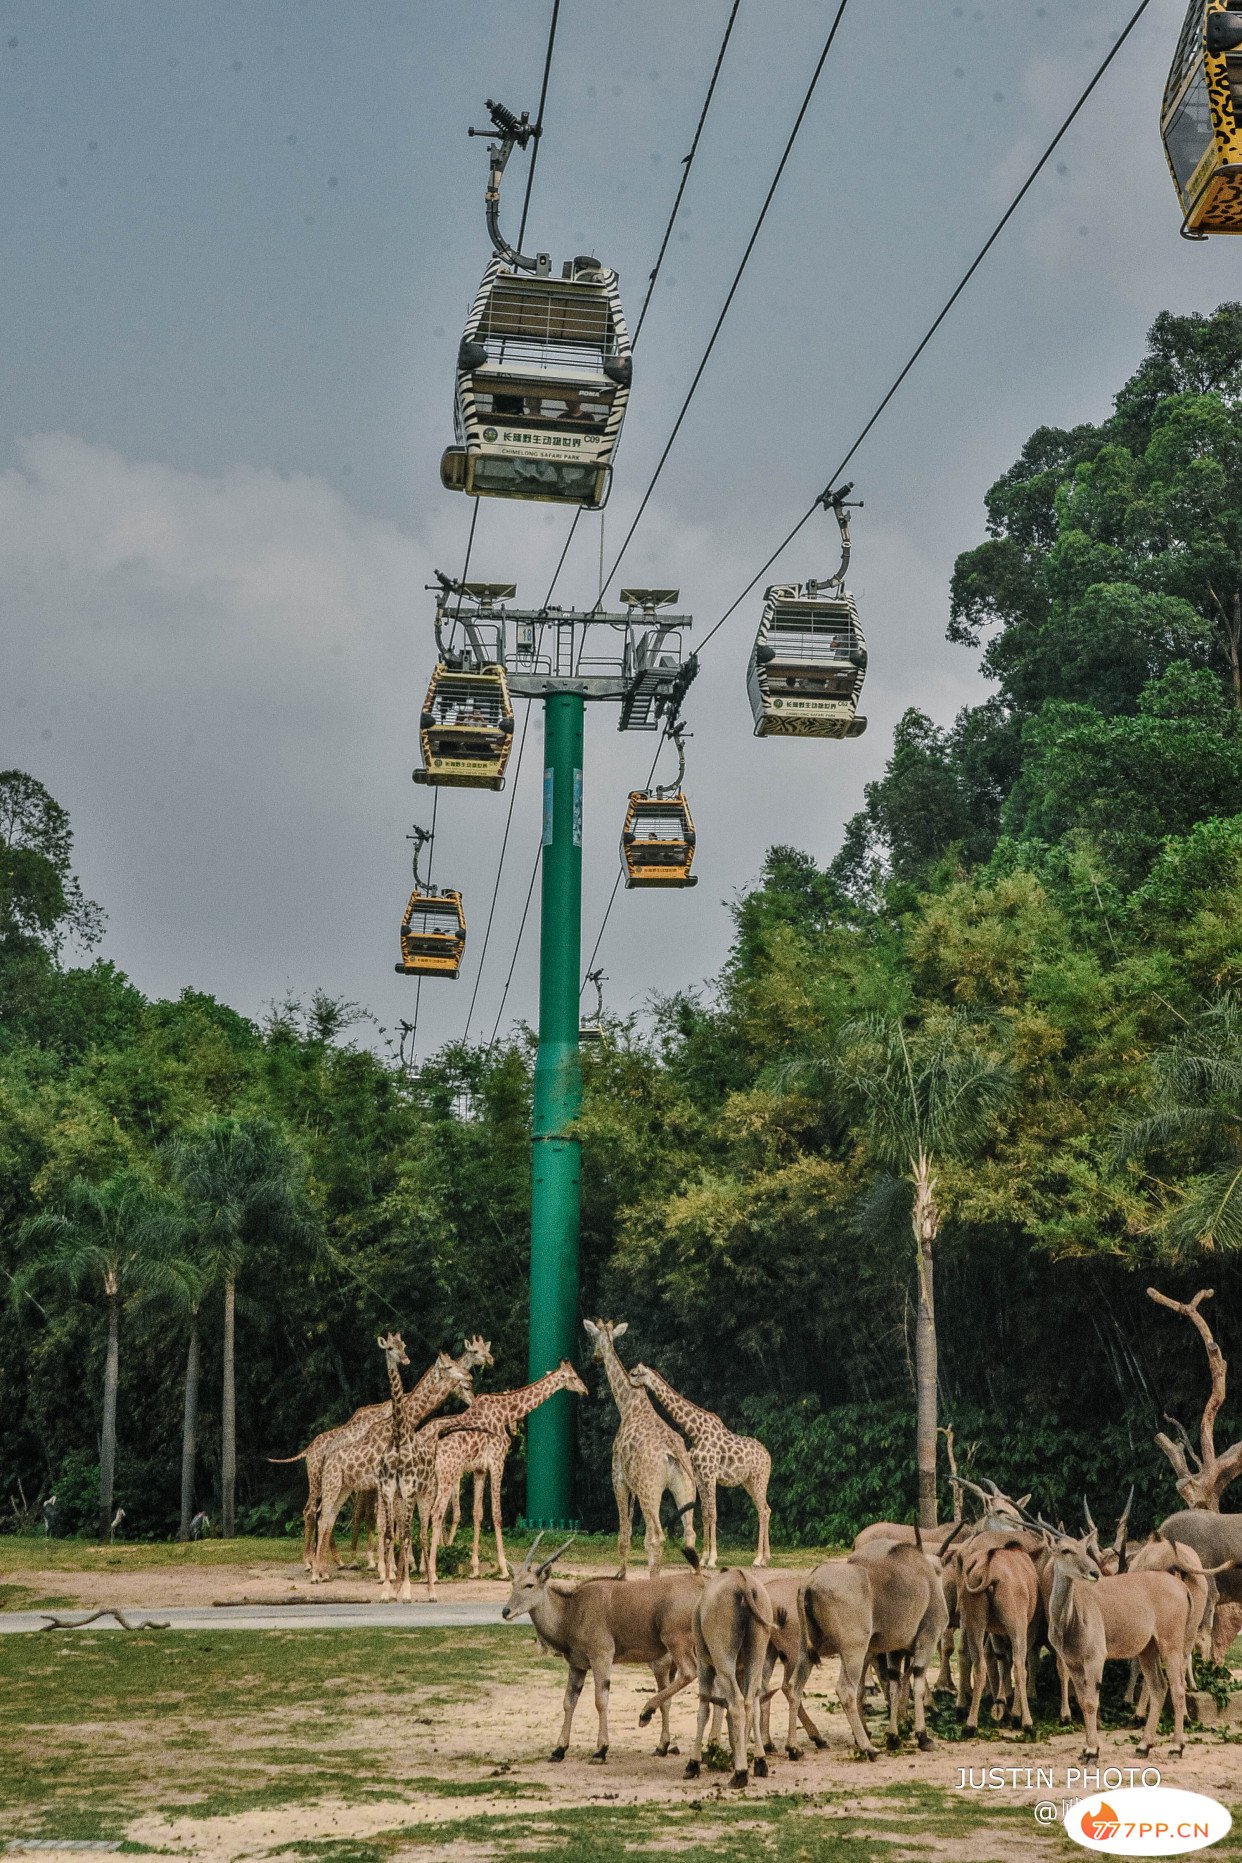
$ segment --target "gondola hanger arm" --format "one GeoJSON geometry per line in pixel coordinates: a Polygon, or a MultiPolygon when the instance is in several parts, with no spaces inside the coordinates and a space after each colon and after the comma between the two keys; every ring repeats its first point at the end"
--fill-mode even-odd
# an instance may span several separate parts
{"type": "Polygon", "coordinates": [[[489,142],[488,149],[490,164],[485,200],[486,223],[494,252],[516,269],[532,272],[546,271],[550,268],[547,255],[528,256],[520,253],[506,240],[499,226],[500,185],[504,170],[514,147],[526,148],[531,140],[541,135],[541,125],[530,124],[528,111],[519,118],[497,101],[487,99],[487,105],[493,126],[488,129],[468,128],[468,135],[500,138],[489,142]]]}
{"type": "Polygon", "coordinates": [[[842,551],[840,564],[835,574],[821,582],[808,582],[808,588],[813,589],[834,585],[843,586],[851,555],[851,544],[848,511],[863,507],[863,500],[851,501],[848,494],[854,489],[851,481],[837,488],[827,487],[815,503],[834,514],[840,531],[842,551]]]}
{"type": "Polygon", "coordinates": [[[675,745],[678,755],[678,768],[676,777],[671,784],[661,786],[657,784],[656,796],[661,799],[667,796],[680,794],[683,788],[685,772],[685,739],[688,734],[683,721],[676,718],[667,728],[667,736],[675,745]]]}
{"type": "Polygon", "coordinates": [[[412,866],[415,890],[421,892],[425,890],[419,871],[419,861],[423,847],[432,840],[431,833],[415,824],[412,831],[404,838],[413,843],[412,866]]]}

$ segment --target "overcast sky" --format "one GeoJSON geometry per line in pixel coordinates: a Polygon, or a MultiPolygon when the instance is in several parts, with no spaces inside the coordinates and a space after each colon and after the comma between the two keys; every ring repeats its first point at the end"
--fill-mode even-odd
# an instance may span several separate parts
{"type": "MultiPolygon", "coordinates": [[[[29,769],[71,811],[83,884],[108,910],[106,952],[149,994],[205,988],[246,1012],[317,987],[365,1002],[388,1027],[412,1010],[414,986],[393,975],[411,821],[429,819],[430,793],[409,783],[431,650],[431,569],[461,570],[471,505],[439,487],[438,456],[451,437],[452,359],[485,260],[483,145],[465,137],[488,95],[535,110],[549,0],[504,0],[484,9],[435,0],[0,1],[0,262],[4,278],[0,460],[1,763],[29,769]]],[[[1036,425],[1102,418],[1160,309],[1205,310],[1239,292],[1237,243],[1186,244],[1156,131],[1159,98],[1183,0],[1155,0],[1075,127],[851,469],[860,496],[852,582],[870,646],[865,737],[846,745],[754,740],[743,678],[760,591],[712,642],[687,709],[700,886],[682,894],[621,892],[601,954],[617,1010],[711,977],[729,946],[728,902],[752,881],[774,840],[829,858],[911,703],[944,722],[982,690],[971,655],[944,643],[950,566],[982,533],[982,495],[1036,425]]],[[[624,568],[623,581],[673,585],[705,633],[813,498],[1131,11],[1131,0],[918,0],[904,8],[852,0],[742,288],[624,568]]],[[[564,0],[526,244],[561,258],[593,250],[615,267],[635,317],[724,27],[728,0],[564,0]]],[[[825,0],[745,0],[642,342],[603,543],[610,561],[641,496],[753,224],[834,11],[825,0]]],[[[420,1048],[463,1033],[509,796],[441,791],[435,874],[465,893],[472,939],[461,982],[423,986],[420,1048]]],[[[654,740],[617,733],[611,707],[588,712],[584,950],[589,951],[614,878],[625,793],[646,776],[654,740]]],[[[471,576],[514,580],[532,606],[542,599],[568,524],[554,509],[482,501],[471,576]]],[[[491,1031],[535,854],[540,760],[536,718],[518,786],[513,833],[473,1029],[491,1031]]],[[[600,524],[583,520],[558,593],[568,602],[594,597],[600,524]]],[[[806,529],[779,568],[799,581],[835,564],[829,522],[806,529]]],[[[537,945],[533,913],[505,1015],[534,1017],[537,945]]],[[[515,231],[524,158],[513,158],[502,222],[515,231]]]]}

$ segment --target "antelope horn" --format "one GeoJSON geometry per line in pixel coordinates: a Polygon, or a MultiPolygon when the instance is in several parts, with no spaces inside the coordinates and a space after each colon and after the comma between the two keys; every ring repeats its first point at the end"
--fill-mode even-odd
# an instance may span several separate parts
{"type": "Polygon", "coordinates": [[[1135,1486],[1132,1484],[1124,1510],[1118,1522],[1114,1540],[1114,1551],[1118,1558],[1120,1571],[1124,1572],[1126,1568],[1126,1549],[1128,1534],[1128,1523],[1135,1494],[1135,1486]]]}
{"type": "Polygon", "coordinates": [[[966,1490],[978,1498],[982,1505],[985,1513],[991,1504],[991,1498],[985,1489],[964,1477],[957,1477],[955,1485],[966,1490]]]}
{"type": "Polygon", "coordinates": [[[551,1555],[541,1563],[537,1569],[541,1575],[550,1569],[554,1562],[562,1556],[577,1536],[572,1534],[569,1539],[551,1555]]]}
{"type": "Polygon", "coordinates": [[[952,1543],[964,1530],[966,1523],[960,1520],[954,1526],[952,1530],[941,1543],[939,1553],[941,1558],[952,1543]]]}
{"type": "Polygon", "coordinates": [[[529,1569],[532,1563],[534,1554],[538,1547],[540,1542],[544,1535],[542,1529],[536,1536],[529,1549],[524,1562],[524,1569],[529,1569]]]}
{"type": "Polygon", "coordinates": [[[1092,1517],[1087,1498],[1084,1493],[1083,1500],[1083,1510],[1086,1523],[1089,1533],[1098,1535],[1098,1530],[1092,1517]]]}

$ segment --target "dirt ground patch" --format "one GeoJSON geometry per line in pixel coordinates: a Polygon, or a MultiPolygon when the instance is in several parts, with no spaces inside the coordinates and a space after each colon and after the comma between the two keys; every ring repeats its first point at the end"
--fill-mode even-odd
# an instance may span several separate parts
{"type": "MultiPolygon", "coordinates": [[[[10,1759],[0,1790],[0,1834],[29,1838],[88,1837],[216,1863],[310,1856],[350,1863],[441,1857],[594,1863],[675,1849],[682,1858],[789,1860],[950,1858],[959,1863],[1042,1863],[1064,1853],[1064,1839],[1035,1823],[1034,1801],[1076,1798],[1091,1788],[1073,1777],[1081,1736],[1073,1730],[1028,1747],[1010,1736],[857,1760],[827,1674],[809,1703],[830,1744],[797,1762],[773,1758],[769,1777],[737,1793],[721,1772],[682,1776],[696,1710],[688,1692],[674,1703],[673,1735],[682,1752],[659,1760],[636,1720],[653,1684],[645,1671],[617,1670],[610,1705],[612,1745],[606,1766],[591,1764],[596,1712],[588,1689],[580,1702],[571,1753],[560,1765],[547,1760],[559,1726],[564,1669],[521,1630],[347,1632],[112,1635],[4,1639],[0,1695],[13,1709],[1,1730],[10,1759]],[[984,1768],[1017,1769],[1001,1784],[984,1784],[984,1768]]],[[[1229,1801],[1238,1777],[1237,1746],[1205,1734],[1173,1765],[1154,1755],[1164,1779],[1229,1801]]],[[[1133,1734],[1112,1731],[1105,1739],[1105,1765],[1137,1767],[1133,1734]]]]}
{"type": "MultiPolygon", "coordinates": [[[[858,1760],[836,1702],[834,1665],[815,1676],[808,1705],[830,1744],[796,1762],[774,1757],[769,1776],[736,1793],[724,1771],[682,1776],[696,1711],[690,1690],[673,1704],[673,1737],[682,1752],[660,1760],[636,1719],[653,1685],[645,1670],[614,1672],[608,1764],[592,1765],[596,1715],[589,1687],[579,1703],[571,1754],[559,1765],[547,1760],[559,1728],[565,1668],[539,1651],[528,1628],[393,1629],[72,1634],[0,1638],[0,1839],[39,1840],[41,1857],[73,1856],[72,1841],[106,1842],[220,1863],[313,1857],[332,1863],[417,1863],[451,1855],[457,1863],[602,1863],[676,1851],[684,1863],[907,1863],[1044,1863],[1067,1853],[1063,1835],[1036,1823],[1034,1803],[1079,1798],[1093,1786],[1076,1775],[1081,1733],[1053,1731],[1030,1747],[1007,1735],[858,1760]]],[[[0,1571],[24,1603],[44,1594],[82,1606],[196,1607],[233,1601],[375,1601],[378,1583],[366,1570],[345,1571],[330,1586],[310,1587],[294,1547],[105,1548],[31,1543],[24,1559],[6,1545],[0,1571]]],[[[1152,1756],[1164,1779],[1228,1802],[1237,1791],[1242,1730],[1194,1734],[1181,1761],[1152,1756]]],[[[441,1597],[501,1605],[509,1588],[499,1579],[446,1581],[441,1597]]],[[[597,1571],[615,1560],[615,1541],[574,1547],[568,1571],[597,1571]]],[[[1134,1733],[1106,1731],[1104,1765],[1138,1767],[1134,1733]]],[[[1242,1857],[1242,1839],[1229,1838],[1215,1853],[1242,1857]]],[[[783,1562],[814,1565],[819,1552],[787,1555],[783,1562]]]]}

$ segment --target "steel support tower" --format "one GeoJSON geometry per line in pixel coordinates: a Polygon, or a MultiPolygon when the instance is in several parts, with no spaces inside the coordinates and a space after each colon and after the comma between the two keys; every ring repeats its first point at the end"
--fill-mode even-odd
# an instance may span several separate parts
{"type": "MultiPolygon", "coordinates": [[[[436,636],[451,654],[458,640],[463,661],[505,663],[512,694],[543,702],[544,718],[538,1050],[534,1077],[529,1346],[528,1371],[532,1382],[578,1352],[581,1147],[573,1128],[583,1100],[579,1045],[584,720],[586,703],[608,701],[619,705],[619,730],[653,731],[674,720],[698,666],[693,655],[682,655],[682,637],[692,618],[662,612],[680,593],[674,589],[622,589],[626,612],[511,609],[505,604],[516,591],[511,584],[452,583],[442,577],[436,636]]],[[[576,1525],[573,1489],[573,1404],[563,1391],[533,1412],[528,1422],[526,1524],[536,1528],[571,1528],[576,1525]]]]}

